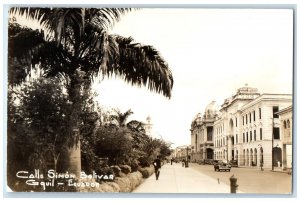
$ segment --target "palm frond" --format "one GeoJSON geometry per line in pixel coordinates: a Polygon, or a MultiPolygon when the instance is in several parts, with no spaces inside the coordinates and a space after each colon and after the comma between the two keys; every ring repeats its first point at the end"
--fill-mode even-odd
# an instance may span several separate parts
{"type": "Polygon", "coordinates": [[[24,53],[28,53],[28,51],[34,47],[35,47],[44,42],[44,34],[38,30],[33,30],[29,28],[20,26],[19,24],[15,23],[10,23],[8,29],[8,54],[10,57],[14,57],[21,58],[22,56],[27,57],[29,57],[24,55],[24,53]]]}
{"type": "Polygon", "coordinates": [[[57,46],[54,41],[45,41],[43,37],[43,33],[38,30],[33,30],[29,28],[25,27],[25,28],[15,23],[9,25],[8,38],[8,51],[9,63],[8,67],[10,72],[19,72],[23,74],[23,77],[17,78],[10,77],[9,81],[16,83],[20,82],[25,79],[26,73],[30,68],[34,68],[36,64],[42,69],[44,69],[47,76],[56,76],[61,73],[66,73],[67,75],[69,71],[73,71],[72,66],[72,56],[61,46],[57,46]]]}
{"type": "Polygon", "coordinates": [[[105,28],[107,30],[112,27],[115,23],[116,22],[118,22],[124,14],[132,10],[132,8],[87,8],[85,14],[86,12],[86,19],[91,22],[97,25],[97,26],[105,28]]]}
{"type": "Polygon", "coordinates": [[[140,44],[134,42],[132,38],[127,38],[115,35],[115,39],[119,49],[119,58],[117,58],[118,62],[108,60],[107,65],[109,67],[107,70],[107,75],[111,76],[115,74],[119,76],[132,85],[143,86],[147,86],[150,91],[154,91],[162,94],[167,97],[171,98],[171,92],[173,85],[173,78],[172,73],[167,64],[161,56],[160,54],[154,47],[140,44]]]}
{"type": "Polygon", "coordinates": [[[88,22],[102,28],[107,30],[113,26],[115,22],[119,21],[122,15],[133,9],[130,8],[69,8],[55,7],[51,8],[43,7],[45,8],[37,7],[14,7],[10,9],[10,15],[24,15],[29,19],[38,21],[49,29],[55,33],[55,39],[59,45],[59,43],[64,43],[66,39],[67,35],[67,29],[72,28],[73,33],[77,41],[83,36],[85,28],[85,23],[88,22]]]}

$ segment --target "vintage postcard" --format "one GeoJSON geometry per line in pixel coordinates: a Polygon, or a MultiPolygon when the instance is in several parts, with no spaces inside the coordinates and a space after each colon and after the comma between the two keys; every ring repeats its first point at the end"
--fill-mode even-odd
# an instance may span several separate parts
{"type": "Polygon", "coordinates": [[[84,5],[68,6],[47,5],[43,6],[7,6],[7,17],[7,97],[6,172],[6,191],[11,193],[30,192],[70,192],[111,193],[154,194],[192,194],[196,197],[223,194],[227,196],[248,194],[253,195],[280,195],[287,197],[295,194],[293,179],[294,165],[294,90],[293,86],[295,65],[295,8],[291,5],[268,6],[218,5],[206,5],[157,7],[84,5]]]}

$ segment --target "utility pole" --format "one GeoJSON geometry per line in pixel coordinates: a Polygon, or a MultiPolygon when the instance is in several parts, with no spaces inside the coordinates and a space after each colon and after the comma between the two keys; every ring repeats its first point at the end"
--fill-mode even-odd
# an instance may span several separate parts
{"type": "Polygon", "coordinates": [[[274,156],[273,150],[274,140],[274,116],[273,114],[272,121],[272,171],[274,171],[274,158],[273,160],[274,156]]]}
{"type": "Polygon", "coordinates": [[[186,152],[186,162],[185,167],[189,167],[188,162],[189,158],[188,160],[188,149],[189,149],[187,145],[186,152]]]}

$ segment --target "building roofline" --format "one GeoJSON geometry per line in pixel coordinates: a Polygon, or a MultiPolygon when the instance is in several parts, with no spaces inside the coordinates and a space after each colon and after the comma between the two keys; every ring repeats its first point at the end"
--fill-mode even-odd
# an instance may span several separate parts
{"type": "Polygon", "coordinates": [[[283,100],[291,100],[293,99],[292,94],[274,94],[268,93],[264,93],[260,95],[259,96],[248,103],[242,106],[240,110],[242,111],[247,108],[256,104],[263,101],[278,100],[278,99],[283,100]]]}
{"type": "Polygon", "coordinates": [[[277,112],[278,115],[281,115],[288,112],[293,111],[293,106],[292,105],[287,107],[283,109],[282,109],[277,112]]]}

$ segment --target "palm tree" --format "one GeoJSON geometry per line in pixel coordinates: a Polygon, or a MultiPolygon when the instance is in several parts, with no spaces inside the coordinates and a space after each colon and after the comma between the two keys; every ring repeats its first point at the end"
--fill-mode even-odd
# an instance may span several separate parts
{"type": "Polygon", "coordinates": [[[11,16],[18,15],[24,15],[29,19],[38,21],[44,29],[38,30],[33,30],[29,28],[23,27],[13,21],[9,25],[8,57],[9,63],[9,84],[17,84],[24,80],[29,68],[39,68],[43,69],[45,73],[45,77],[57,77],[64,78],[68,95],[73,108],[70,123],[73,127],[73,131],[70,132],[68,140],[69,149],[66,160],[65,165],[67,171],[78,174],[81,169],[79,127],[79,113],[82,107],[82,103],[80,99],[81,94],[84,90],[88,90],[95,76],[109,76],[116,75],[132,85],[145,86],[151,91],[160,93],[169,98],[171,97],[171,92],[173,84],[173,79],[172,74],[167,64],[156,49],[151,46],[135,43],[133,39],[115,35],[110,35],[107,30],[114,25],[114,23],[120,20],[121,16],[132,9],[128,8],[13,8],[10,10],[11,16]]]}
{"type": "Polygon", "coordinates": [[[119,127],[125,127],[126,125],[126,123],[130,115],[131,115],[134,113],[130,110],[132,109],[130,109],[123,113],[119,110],[117,109],[113,110],[115,111],[116,115],[112,115],[111,118],[111,119],[116,121],[119,127]]]}

